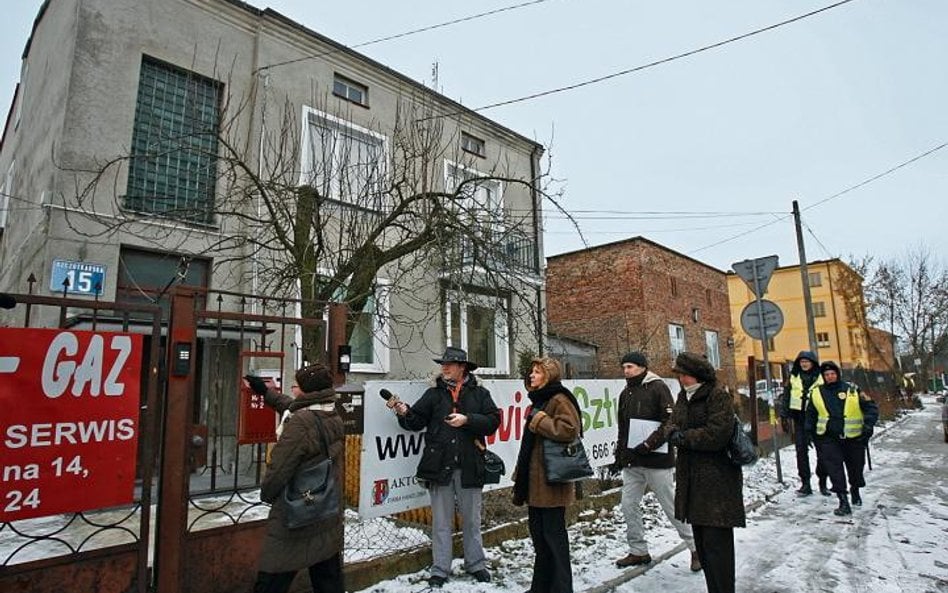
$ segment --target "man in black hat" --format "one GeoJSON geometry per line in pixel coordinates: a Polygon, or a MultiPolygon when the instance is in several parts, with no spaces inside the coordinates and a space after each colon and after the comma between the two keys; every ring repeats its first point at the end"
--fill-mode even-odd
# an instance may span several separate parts
{"type": "Polygon", "coordinates": [[[394,398],[388,403],[398,416],[399,425],[406,430],[426,430],[425,445],[415,476],[428,487],[432,509],[432,547],[433,557],[429,585],[438,588],[444,585],[451,573],[452,549],[452,527],[456,501],[462,520],[464,560],[464,569],[479,582],[491,581],[481,539],[481,513],[482,489],[485,483],[484,457],[481,452],[486,445],[485,437],[495,432],[500,425],[500,413],[487,389],[481,386],[472,372],[478,366],[467,359],[467,353],[462,349],[448,346],[441,358],[432,359],[441,366],[441,371],[435,382],[414,405],[410,406],[394,398]]]}
{"type": "Polygon", "coordinates": [[[745,527],[745,513],[742,493],[743,481],[741,468],[732,464],[726,452],[736,422],[732,397],[718,386],[714,367],[702,356],[684,351],[677,356],[673,370],[678,375],[682,390],[679,394],[667,430],[669,443],[677,448],[675,511],[677,519],[691,524],[697,551],[709,593],[735,593],[735,555],[733,527],[745,527]]]}
{"type": "Polygon", "coordinates": [[[696,551],[691,527],[674,518],[674,449],[667,445],[664,429],[670,418],[674,403],[669,388],[659,376],[648,369],[648,360],[642,352],[629,352],[620,360],[627,385],[620,394],[618,413],[618,437],[612,471],[622,475],[622,490],[621,507],[626,523],[626,537],[630,552],[615,562],[619,568],[650,563],[652,559],[648,551],[640,505],[647,488],[651,491],[667,516],[691,552],[690,570],[697,571],[702,569],[696,551]]]}

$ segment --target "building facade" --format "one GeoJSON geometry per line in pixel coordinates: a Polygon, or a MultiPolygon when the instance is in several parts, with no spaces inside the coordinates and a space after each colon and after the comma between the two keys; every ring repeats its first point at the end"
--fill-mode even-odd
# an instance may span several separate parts
{"type": "Polygon", "coordinates": [[[537,351],[543,332],[539,195],[534,189],[542,147],[414,81],[271,10],[261,10],[235,0],[74,0],[43,3],[23,55],[21,77],[0,144],[0,290],[26,293],[29,274],[37,277],[37,294],[68,293],[106,300],[160,299],[160,290],[172,285],[296,297],[308,278],[293,274],[288,252],[304,262],[311,247],[317,272],[328,277],[345,268],[339,291],[359,278],[360,264],[426,228],[425,222],[442,214],[449,221],[420,243],[430,246],[439,241],[453,248],[417,250],[385,264],[367,283],[372,293],[355,296],[361,312],[352,323],[352,378],[416,378],[432,371],[431,357],[449,344],[467,348],[486,375],[505,377],[515,371],[517,351],[537,351]],[[319,193],[306,204],[324,213],[303,241],[293,241],[306,187],[319,193]],[[462,222],[483,232],[452,235],[462,222]],[[378,221],[409,213],[385,229],[378,221]],[[271,221],[285,221],[278,233],[271,221]]]}
{"type": "Polygon", "coordinates": [[[663,376],[670,377],[675,357],[685,350],[705,355],[720,372],[723,382],[734,385],[733,355],[730,350],[732,339],[726,276],[724,272],[642,237],[629,239],[547,258],[547,313],[550,330],[557,335],[596,344],[598,348],[598,378],[622,377],[620,361],[625,352],[636,349],[647,354],[652,370],[663,376]]]}
{"type": "MultiPolygon", "coordinates": [[[[871,368],[871,353],[865,327],[865,308],[862,289],[862,278],[840,259],[832,259],[808,263],[808,276],[817,342],[817,354],[821,360],[834,360],[844,369],[871,368]]],[[[792,362],[800,351],[810,349],[800,266],[785,266],[776,268],[771,278],[764,298],[773,302],[781,309],[785,320],[782,330],[768,342],[768,358],[773,366],[773,376],[781,378],[780,366],[792,362]]],[[[753,292],[739,276],[732,272],[727,275],[732,323],[735,329],[735,361],[740,373],[746,371],[748,357],[753,355],[758,362],[762,360],[763,353],[761,342],[751,338],[741,328],[741,311],[755,300],[753,292]]]]}

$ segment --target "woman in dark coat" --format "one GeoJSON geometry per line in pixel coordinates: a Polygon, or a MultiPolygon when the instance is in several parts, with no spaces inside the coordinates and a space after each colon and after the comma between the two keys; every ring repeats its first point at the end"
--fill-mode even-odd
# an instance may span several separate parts
{"type": "Polygon", "coordinates": [[[678,374],[682,389],[678,396],[669,427],[668,442],[677,447],[675,513],[676,518],[692,525],[697,552],[703,569],[709,593],[733,593],[735,589],[735,565],[733,527],[745,527],[741,468],[731,463],[725,451],[734,429],[734,409],[731,396],[717,386],[714,368],[704,357],[685,352],[678,355],[673,371],[678,374]]]}
{"type": "Polygon", "coordinates": [[[283,521],[283,508],[279,501],[285,487],[300,466],[311,460],[325,458],[324,439],[320,431],[324,428],[337,481],[343,483],[344,451],[344,429],[342,420],[335,408],[336,397],[329,369],[319,363],[297,370],[293,398],[268,388],[261,378],[246,377],[253,392],[264,395],[265,403],[281,415],[277,444],[272,449],[271,462],[261,486],[261,500],[272,504],[253,593],[286,593],[300,569],[307,568],[313,589],[316,593],[344,593],[342,566],[343,534],[342,504],[338,515],[312,525],[293,529],[285,528],[283,521]],[[322,422],[317,423],[317,414],[322,422]]]}
{"type": "Polygon", "coordinates": [[[565,516],[566,507],[575,501],[575,485],[571,483],[548,484],[543,461],[543,439],[549,439],[560,442],[571,442],[581,434],[581,419],[579,405],[572,393],[560,383],[561,372],[558,362],[552,358],[544,357],[532,360],[532,369],[527,381],[532,408],[527,417],[527,429],[524,433],[514,475],[513,503],[517,506],[527,503],[529,530],[536,554],[530,593],[573,593],[572,576],[565,516]]]}

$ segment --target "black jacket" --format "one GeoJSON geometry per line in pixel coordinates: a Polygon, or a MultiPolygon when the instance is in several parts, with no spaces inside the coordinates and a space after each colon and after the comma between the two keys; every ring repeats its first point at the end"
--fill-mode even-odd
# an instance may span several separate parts
{"type": "Polygon", "coordinates": [[[872,427],[877,423],[879,415],[878,405],[855,385],[842,380],[831,383],[823,384],[819,388],[829,416],[824,435],[815,435],[818,418],[818,413],[815,406],[811,405],[806,409],[805,430],[812,438],[844,438],[844,408],[845,400],[839,397],[840,393],[845,394],[852,385],[859,393],[859,399],[860,409],[863,415],[863,433],[858,438],[866,438],[870,436],[872,427]]]}
{"type": "Polygon", "coordinates": [[[469,374],[459,394],[457,412],[467,416],[467,423],[456,429],[445,422],[445,418],[455,411],[450,390],[441,377],[436,380],[436,385],[426,390],[421,397],[398,421],[402,428],[415,431],[426,429],[425,445],[416,475],[418,479],[439,484],[447,484],[454,469],[461,468],[462,488],[483,487],[485,480],[483,454],[475,447],[475,439],[485,445],[485,437],[495,432],[500,425],[500,413],[487,390],[479,384],[475,376],[469,374]]]}
{"type": "Polygon", "coordinates": [[[620,394],[618,416],[618,440],[616,446],[616,460],[619,467],[636,466],[651,468],[670,468],[674,466],[675,460],[673,447],[668,447],[668,453],[657,453],[653,451],[662,445],[666,440],[663,428],[667,424],[674,406],[674,401],[667,385],[654,373],[648,371],[644,374],[627,381],[627,385],[620,394]],[[660,422],[661,426],[652,433],[645,441],[650,452],[638,454],[628,446],[629,419],[640,419],[660,422]]]}

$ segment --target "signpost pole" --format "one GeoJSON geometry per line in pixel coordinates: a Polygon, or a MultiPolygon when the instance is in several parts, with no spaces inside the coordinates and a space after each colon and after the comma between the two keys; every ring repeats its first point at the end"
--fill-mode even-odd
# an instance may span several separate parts
{"type": "Polygon", "coordinates": [[[758,268],[755,259],[754,272],[754,280],[758,317],[761,330],[761,339],[765,376],[769,407],[769,422],[771,429],[772,440],[778,483],[783,483],[782,472],[776,433],[776,416],[774,408],[775,402],[774,391],[772,387],[771,372],[769,364],[768,343],[769,336],[764,321],[762,298],[758,268]]]}

